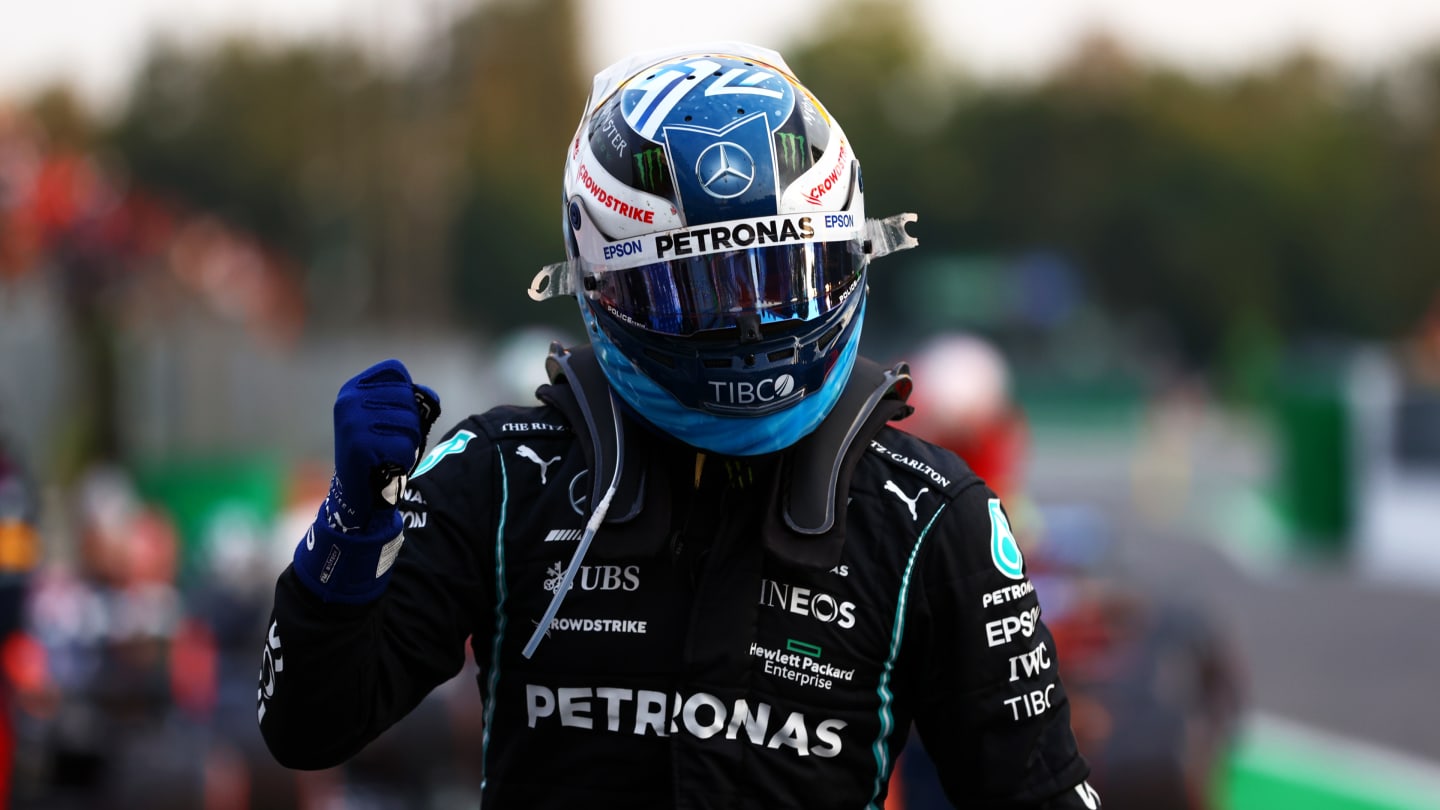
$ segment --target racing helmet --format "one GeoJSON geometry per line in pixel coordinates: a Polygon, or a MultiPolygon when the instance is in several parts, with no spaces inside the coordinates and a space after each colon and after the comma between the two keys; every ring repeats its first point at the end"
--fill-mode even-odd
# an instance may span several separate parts
{"type": "Polygon", "coordinates": [[[903,230],[913,214],[866,222],[861,167],[841,127],[774,51],[741,42],[632,56],[598,73],[567,156],[563,187],[563,230],[568,260],[542,269],[531,285],[532,299],[574,293],[594,351],[612,390],[640,417],[690,446],[726,455],[758,455],[787,447],[812,431],[834,407],[855,363],[865,310],[866,270],[871,258],[916,244],[903,230]]]}

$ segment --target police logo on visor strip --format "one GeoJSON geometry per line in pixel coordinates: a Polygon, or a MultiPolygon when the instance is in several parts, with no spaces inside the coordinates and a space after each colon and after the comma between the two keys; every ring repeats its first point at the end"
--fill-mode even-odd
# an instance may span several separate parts
{"type": "Polygon", "coordinates": [[[755,173],[755,161],[747,150],[732,141],[722,141],[709,146],[702,151],[696,162],[696,173],[702,189],[709,195],[718,199],[731,199],[745,193],[753,184],[755,173]]]}

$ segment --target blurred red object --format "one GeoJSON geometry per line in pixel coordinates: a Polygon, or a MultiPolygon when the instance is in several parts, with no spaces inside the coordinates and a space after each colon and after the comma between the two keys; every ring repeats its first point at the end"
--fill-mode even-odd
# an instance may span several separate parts
{"type": "Polygon", "coordinates": [[[915,414],[902,425],[907,431],[958,454],[1003,500],[1019,498],[1023,481],[1023,465],[1028,449],[1028,429],[1022,413],[1013,398],[1009,366],[1000,350],[984,338],[969,334],[955,333],[939,335],[923,345],[909,363],[915,383],[909,402],[915,407],[915,414]]]}

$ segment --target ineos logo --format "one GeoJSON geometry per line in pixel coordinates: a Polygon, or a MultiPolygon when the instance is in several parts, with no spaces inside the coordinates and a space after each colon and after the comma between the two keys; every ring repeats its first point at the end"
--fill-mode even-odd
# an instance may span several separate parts
{"type": "Polygon", "coordinates": [[[740,381],[710,381],[713,400],[721,404],[746,405],[761,403],[768,403],[787,398],[796,392],[795,380],[790,374],[782,374],[772,379],[765,379],[758,382],[740,381]]]}
{"type": "Polygon", "coordinates": [[[856,604],[821,591],[765,579],[761,584],[760,605],[767,607],[776,607],[798,615],[811,617],[825,623],[835,623],[839,628],[848,629],[854,627],[856,604]]]}

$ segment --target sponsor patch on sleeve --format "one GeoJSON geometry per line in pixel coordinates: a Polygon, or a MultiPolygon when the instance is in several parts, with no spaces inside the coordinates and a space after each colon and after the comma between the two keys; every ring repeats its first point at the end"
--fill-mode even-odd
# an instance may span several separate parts
{"type": "Polygon", "coordinates": [[[461,430],[448,439],[435,445],[423,459],[411,477],[415,478],[427,472],[447,456],[462,453],[470,441],[476,438],[476,434],[468,430],[461,430]]]}
{"type": "Polygon", "coordinates": [[[988,503],[991,525],[990,548],[992,561],[1001,574],[1010,579],[1019,580],[1024,578],[1024,563],[1022,554],[998,498],[990,498],[988,503]]]}

